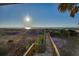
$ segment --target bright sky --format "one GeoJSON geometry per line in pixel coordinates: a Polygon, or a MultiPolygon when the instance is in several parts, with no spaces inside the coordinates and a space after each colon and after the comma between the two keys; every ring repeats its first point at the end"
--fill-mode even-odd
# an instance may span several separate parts
{"type": "Polygon", "coordinates": [[[26,16],[29,15],[31,18],[31,22],[32,20],[31,25],[33,27],[78,27],[78,18],[79,14],[76,15],[75,18],[72,18],[70,17],[68,12],[62,13],[58,11],[58,4],[14,4],[12,5],[0,6],[0,27],[2,28],[9,27],[13,27],[11,28],[16,27],[14,28],[18,27],[16,28],[23,27],[24,27],[23,21],[26,16]]]}

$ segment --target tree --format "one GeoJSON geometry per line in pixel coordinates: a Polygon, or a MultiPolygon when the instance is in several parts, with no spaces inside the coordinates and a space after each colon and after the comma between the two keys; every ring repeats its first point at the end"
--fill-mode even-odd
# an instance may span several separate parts
{"type": "Polygon", "coordinates": [[[60,3],[58,7],[58,10],[61,12],[69,11],[71,17],[74,17],[79,11],[79,4],[77,3],[60,3]]]}

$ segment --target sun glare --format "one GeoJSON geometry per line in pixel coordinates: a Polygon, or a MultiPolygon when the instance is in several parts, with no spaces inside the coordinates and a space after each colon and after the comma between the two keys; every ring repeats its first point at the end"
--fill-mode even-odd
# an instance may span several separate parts
{"type": "Polygon", "coordinates": [[[25,27],[25,29],[29,30],[30,29],[32,28],[30,27],[25,27]]]}

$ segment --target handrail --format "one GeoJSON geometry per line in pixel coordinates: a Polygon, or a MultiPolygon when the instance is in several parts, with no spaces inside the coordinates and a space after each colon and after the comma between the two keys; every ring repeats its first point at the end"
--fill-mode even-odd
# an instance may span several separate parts
{"type": "MultiPolygon", "coordinates": [[[[50,35],[50,33],[48,33],[49,38],[54,52],[52,53],[55,53],[56,56],[60,56],[60,54],[56,45],[52,39],[50,35]]],[[[35,47],[35,43],[33,43],[28,49],[23,56],[28,56],[33,55],[33,52],[35,47]]]]}
{"type": "Polygon", "coordinates": [[[28,56],[32,54],[33,50],[35,44],[33,43],[26,52],[23,56],[29,55],[28,56]]]}
{"type": "Polygon", "coordinates": [[[60,54],[56,45],[52,39],[49,33],[48,32],[49,35],[52,46],[54,48],[54,52],[55,52],[57,56],[60,56],[60,54]]]}

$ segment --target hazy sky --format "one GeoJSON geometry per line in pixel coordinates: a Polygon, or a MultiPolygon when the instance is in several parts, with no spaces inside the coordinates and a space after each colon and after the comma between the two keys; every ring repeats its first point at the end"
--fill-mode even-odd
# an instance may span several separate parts
{"type": "Polygon", "coordinates": [[[32,27],[77,27],[78,26],[77,22],[78,24],[78,20],[79,14],[76,15],[75,18],[72,18],[70,17],[68,12],[62,13],[61,14],[58,10],[58,4],[12,4],[14,5],[10,5],[0,6],[0,27],[5,27],[3,28],[8,27],[24,27],[23,21],[25,16],[26,17],[28,14],[31,18],[32,16],[32,24],[31,22],[32,27]]]}

